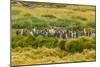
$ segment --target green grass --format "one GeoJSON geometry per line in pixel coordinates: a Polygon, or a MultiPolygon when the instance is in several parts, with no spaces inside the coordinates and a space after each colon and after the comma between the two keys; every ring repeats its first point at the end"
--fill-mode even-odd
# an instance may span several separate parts
{"type": "Polygon", "coordinates": [[[95,38],[83,37],[76,39],[67,41],[67,43],[65,45],[65,50],[69,51],[70,52],[82,52],[84,48],[85,49],[95,49],[96,47],[96,43],[95,38]]]}
{"type": "Polygon", "coordinates": [[[76,51],[80,52],[84,49],[92,49],[90,48],[95,49],[96,42],[94,37],[82,37],[75,39],[59,39],[52,37],[48,37],[50,38],[46,37],[38,36],[39,37],[34,37],[30,35],[25,37],[23,36],[17,36],[13,37],[12,42],[12,48],[21,47],[21,48],[26,47],[31,47],[36,48],[41,47],[54,48],[58,47],[63,50],[66,50],[70,52],[78,52],[76,51]]]}
{"type": "MultiPolygon", "coordinates": [[[[33,6],[30,10],[31,5],[30,7],[22,6],[12,6],[12,27],[15,28],[31,28],[35,27],[38,28],[42,28],[57,27],[64,27],[64,28],[72,26],[74,29],[75,24],[76,25],[80,27],[82,26],[86,28],[87,27],[89,26],[91,28],[95,27],[94,26],[90,24],[94,24],[95,26],[95,7],[91,6],[82,6],[74,5],[76,6],[70,5],[66,5],[66,7],[59,8],[55,7],[55,9],[53,6],[49,7],[45,7],[49,4],[43,4],[45,5],[41,7],[34,3],[36,5],[32,5],[36,7],[33,8],[33,6]],[[88,23],[88,26],[87,25],[88,23]]],[[[42,6],[42,3],[41,4],[42,6]]]]}

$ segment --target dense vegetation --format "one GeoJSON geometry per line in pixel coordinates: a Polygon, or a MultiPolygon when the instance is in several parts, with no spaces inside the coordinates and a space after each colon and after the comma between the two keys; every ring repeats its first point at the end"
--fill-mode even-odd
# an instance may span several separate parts
{"type": "Polygon", "coordinates": [[[95,61],[96,56],[95,55],[96,43],[95,36],[87,37],[83,36],[76,39],[59,39],[55,37],[46,37],[40,36],[36,37],[31,35],[24,36],[20,36],[15,34],[15,30],[20,28],[25,28],[31,30],[32,28],[41,29],[46,29],[58,27],[62,29],[66,29],[79,30],[86,28],[87,30],[91,30],[95,31],[96,24],[95,17],[95,7],[93,6],[88,6],[72,5],[62,4],[44,3],[40,3],[22,2],[12,2],[12,64],[14,65],[18,65],[35,64],[40,64],[55,63],[68,62],[85,61],[95,61]]]}

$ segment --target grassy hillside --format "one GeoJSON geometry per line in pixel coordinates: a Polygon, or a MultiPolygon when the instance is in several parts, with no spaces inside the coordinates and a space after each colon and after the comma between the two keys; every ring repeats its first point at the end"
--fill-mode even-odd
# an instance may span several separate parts
{"type": "Polygon", "coordinates": [[[92,30],[95,31],[96,29],[95,9],[95,7],[93,6],[72,5],[64,4],[45,3],[40,3],[32,2],[34,3],[28,2],[12,2],[12,65],[20,65],[37,64],[43,64],[54,63],[71,62],[91,61],[95,61],[96,59],[95,51],[96,47],[96,37],[94,36],[89,37],[85,36],[73,39],[65,39],[53,37],[48,37],[38,36],[36,37],[31,35],[23,36],[16,35],[16,29],[20,29],[23,28],[28,29],[30,30],[34,28],[39,29],[44,29],[57,28],[70,30],[80,30],[84,28],[88,30],[92,30]]]}
{"type": "MultiPolygon", "coordinates": [[[[47,27],[45,28],[52,27],[59,27],[70,28],[69,24],[70,25],[73,27],[73,25],[77,25],[85,27],[90,27],[95,28],[95,7],[91,6],[86,6],[68,5],[60,6],[60,9],[59,6],[55,7],[56,5],[56,4],[38,3],[34,3],[32,4],[34,5],[30,5],[33,3],[26,3],[27,4],[31,4],[29,5],[25,5],[25,6],[21,4],[24,3],[22,2],[20,3],[21,5],[17,4],[12,6],[12,22],[13,22],[12,24],[13,28],[24,28],[41,27],[39,26],[43,27],[47,27]]],[[[58,3],[57,6],[58,5],[59,5],[58,3]]]]}

